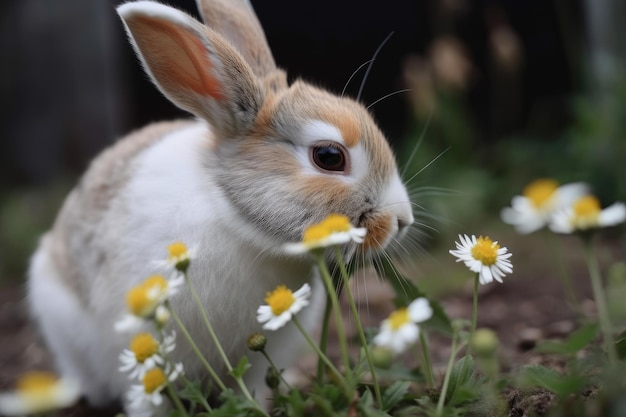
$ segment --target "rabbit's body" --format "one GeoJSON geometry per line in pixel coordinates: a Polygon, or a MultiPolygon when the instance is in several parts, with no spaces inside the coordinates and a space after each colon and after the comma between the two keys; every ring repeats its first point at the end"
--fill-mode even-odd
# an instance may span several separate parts
{"type": "MultiPolygon", "coordinates": [[[[305,227],[335,212],[347,215],[356,226],[367,228],[365,250],[379,250],[392,241],[413,221],[410,204],[387,142],[363,106],[349,99],[340,98],[302,82],[287,86],[285,74],[276,68],[262,36],[249,36],[262,30],[245,1],[207,0],[201,4],[205,19],[221,32],[221,36],[180,11],[152,2],[127,3],[118,9],[135,47],[153,81],[172,102],[198,116],[199,120],[154,124],[128,136],[98,157],[65,203],[52,230],[44,236],[31,264],[28,302],[63,376],[80,379],[86,397],[95,405],[122,398],[133,381],[119,371],[119,355],[132,336],[114,331],[114,324],[125,312],[125,293],[149,275],[161,272],[159,264],[166,256],[165,246],[180,240],[196,253],[188,272],[225,350],[234,364],[246,353],[246,338],[261,327],[254,318],[267,292],[282,284],[295,291],[307,282],[313,287],[311,304],[297,315],[306,329],[311,331],[319,321],[325,295],[311,257],[288,255],[283,244],[300,240],[305,227]]],[[[223,373],[225,369],[205,329],[189,291],[181,290],[170,302],[211,364],[223,373]]],[[[281,368],[289,365],[297,354],[299,334],[291,324],[269,335],[267,351],[281,368]]],[[[172,358],[183,363],[190,378],[204,376],[204,368],[180,335],[172,358]]],[[[266,365],[261,355],[249,355],[253,366],[245,376],[252,389],[263,397],[266,365]]],[[[354,253],[354,246],[346,247],[347,254],[354,253]]]]}

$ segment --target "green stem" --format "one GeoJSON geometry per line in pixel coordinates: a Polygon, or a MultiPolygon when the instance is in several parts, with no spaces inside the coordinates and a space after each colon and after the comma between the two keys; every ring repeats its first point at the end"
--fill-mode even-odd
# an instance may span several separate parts
{"type": "Polygon", "coordinates": [[[335,245],[335,252],[338,263],[343,281],[343,287],[345,288],[348,300],[361,342],[369,368],[376,397],[379,408],[382,409],[382,397],[375,369],[362,324],[351,289],[349,285],[349,278],[345,263],[339,247],[335,245]]]}
{"type": "Polygon", "coordinates": [[[284,378],[281,371],[279,370],[264,349],[260,351],[266,359],[270,365],[279,376],[280,379],[287,388],[288,390],[292,390],[291,386],[284,378]]]}
{"type": "Polygon", "coordinates": [[[591,236],[585,236],[583,239],[584,252],[589,271],[595,301],[597,308],[600,324],[603,334],[608,357],[611,364],[616,364],[618,359],[613,336],[613,330],[606,302],[606,297],[597,261],[594,255],[592,239],[591,236]]]}
{"type": "Polygon", "coordinates": [[[209,320],[205,309],[204,308],[195,288],[188,277],[186,273],[184,273],[185,280],[190,290],[200,312],[205,325],[217,349],[219,354],[226,366],[229,373],[234,379],[245,397],[250,401],[258,405],[257,401],[253,398],[244,382],[242,377],[233,375],[232,372],[233,368],[219,341],[219,340],[209,320]]]}
{"type": "MultiPolygon", "coordinates": [[[[320,337],[319,347],[323,354],[326,355],[326,353],[328,342],[329,324],[330,318],[332,311],[332,302],[330,298],[330,294],[327,294],[326,299],[326,303],[324,312],[321,332],[320,337]]],[[[319,356],[318,358],[317,382],[320,386],[323,384],[325,372],[325,368],[323,360],[319,356]]]]}
{"type": "Polygon", "coordinates": [[[454,363],[454,360],[461,347],[460,345],[457,349],[457,335],[456,330],[453,335],[451,351],[449,360],[447,365],[446,372],[443,383],[438,402],[436,410],[436,416],[439,417],[443,416],[443,409],[451,375],[454,363]]]}
{"type": "Polygon", "coordinates": [[[301,333],[307,342],[314,350],[318,356],[323,362],[336,376],[345,389],[347,386],[343,376],[326,355],[321,351],[317,345],[311,338],[302,326],[295,316],[293,316],[292,320],[294,324],[298,329],[301,333]]]}
{"type": "Polygon", "coordinates": [[[206,369],[209,374],[213,379],[222,391],[228,390],[226,386],[218,375],[206,359],[197,346],[186,328],[175,311],[170,307],[169,309],[171,314],[178,326],[185,336],[190,345],[206,369]]]}
{"type": "Polygon", "coordinates": [[[182,416],[187,416],[189,415],[183,405],[178,396],[174,390],[170,381],[168,379],[167,384],[167,388],[170,398],[182,416]]]}
{"type": "Polygon", "coordinates": [[[434,383],[434,378],[432,368],[432,364],[429,351],[429,347],[427,338],[424,331],[420,329],[420,342],[423,358],[424,364],[424,368],[427,384],[429,388],[434,388],[435,384],[434,383]]]}
{"type": "Polygon", "coordinates": [[[479,276],[479,273],[476,273],[474,280],[473,293],[472,317],[471,324],[471,328],[469,338],[468,352],[470,353],[471,348],[470,348],[476,329],[477,325],[478,303],[479,276]]]}
{"type": "Polygon", "coordinates": [[[332,304],[332,308],[334,309],[336,322],[337,332],[343,363],[347,373],[351,372],[347,343],[346,335],[338,297],[332,282],[332,279],[323,258],[323,254],[318,254],[317,257],[319,270],[322,277],[332,304]]]}

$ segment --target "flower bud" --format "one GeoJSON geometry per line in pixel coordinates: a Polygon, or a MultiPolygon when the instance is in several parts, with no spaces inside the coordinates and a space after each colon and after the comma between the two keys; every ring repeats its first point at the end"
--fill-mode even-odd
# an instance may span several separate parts
{"type": "Polygon", "coordinates": [[[499,346],[499,341],[495,332],[489,329],[485,328],[480,329],[476,330],[471,341],[470,340],[472,351],[476,356],[483,357],[489,357],[494,355],[497,350],[499,346]]]}
{"type": "Polygon", "coordinates": [[[385,347],[380,346],[376,346],[371,349],[371,354],[374,365],[378,367],[383,369],[387,369],[391,366],[393,358],[393,352],[389,349],[385,347]]]}
{"type": "Polygon", "coordinates": [[[255,351],[263,351],[265,347],[267,340],[266,336],[258,332],[255,332],[248,337],[247,342],[247,346],[250,350],[255,351]]]}

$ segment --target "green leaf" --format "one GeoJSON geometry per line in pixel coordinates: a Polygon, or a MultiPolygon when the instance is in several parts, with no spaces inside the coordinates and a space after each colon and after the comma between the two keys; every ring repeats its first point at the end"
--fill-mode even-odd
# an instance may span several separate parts
{"type": "Polygon", "coordinates": [[[577,376],[572,376],[562,375],[551,369],[538,365],[528,365],[523,368],[520,376],[522,385],[534,387],[537,386],[544,388],[560,396],[567,396],[578,392],[583,388],[586,383],[587,379],[577,376]]]}
{"type": "Polygon", "coordinates": [[[200,381],[193,381],[177,392],[179,398],[191,401],[195,403],[200,403],[206,400],[208,393],[203,393],[201,387],[200,381]]]}
{"type": "Polygon", "coordinates": [[[598,332],[598,324],[589,324],[571,333],[569,337],[564,342],[550,341],[546,341],[542,342],[537,346],[536,351],[542,353],[546,353],[570,355],[574,355],[586,347],[590,342],[594,340],[598,332]]]}
{"type": "Polygon", "coordinates": [[[467,401],[475,398],[477,390],[481,383],[478,379],[476,374],[474,361],[471,355],[466,355],[455,363],[451,371],[447,397],[449,406],[459,405],[467,401]]]}
{"type": "Polygon", "coordinates": [[[233,377],[238,378],[242,378],[245,373],[251,366],[247,357],[248,356],[243,356],[235,368],[234,367],[230,373],[233,377]]]}
{"type": "Polygon", "coordinates": [[[394,407],[397,403],[401,401],[407,392],[411,384],[411,381],[396,381],[387,387],[382,395],[382,406],[383,410],[387,411],[394,407]]]}

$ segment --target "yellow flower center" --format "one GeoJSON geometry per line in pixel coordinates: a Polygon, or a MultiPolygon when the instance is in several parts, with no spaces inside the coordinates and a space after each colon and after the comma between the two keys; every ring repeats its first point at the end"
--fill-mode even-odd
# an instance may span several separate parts
{"type": "Polygon", "coordinates": [[[523,195],[531,201],[535,207],[540,208],[550,201],[555,192],[558,188],[558,183],[551,179],[539,179],[527,185],[523,190],[523,195]]]}
{"type": "Polygon", "coordinates": [[[142,380],[143,385],[146,393],[150,394],[156,391],[160,390],[160,388],[164,386],[167,380],[165,375],[163,371],[159,368],[154,368],[148,371],[147,371],[142,380]]]}
{"type": "Polygon", "coordinates": [[[389,318],[388,318],[391,329],[395,331],[402,327],[410,322],[409,313],[407,308],[399,308],[390,314],[389,318]]]}
{"type": "Polygon", "coordinates": [[[350,230],[352,226],[351,226],[349,218],[343,215],[337,214],[330,214],[321,224],[324,226],[331,232],[346,232],[350,230]]]}
{"type": "Polygon", "coordinates": [[[310,243],[317,242],[328,237],[332,232],[332,231],[327,228],[324,224],[320,223],[307,227],[304,232],[303,239],[303,243],[310,243]]]}
{"type": "Polygon", "coordinates": [[[17,391],[23,395],[40,395],[50,390],[58,383],[58,378],[53,374],[48,372],[34,371],[26,374],[17,380],[17,391]]]}
{"type": "Polygon", "coordinates": [[[274,315],[278,316],[289,309],[293,304],[296,300],[291,290],[289,290],[286,286],[282,285],[277,287],[274,291],[267,293],[265,300],[270,307],[274,315]]]}
{"type": "Polygon", "coordinates": [[[595,197],[590,195],[583,197],[574,203],[573,208],[576,217],[586,217],[584,218],[593,217],[597,217],[601,210],[601,206],[599,200],[595,197]]]}
{"type": "Polygon", "coordinates": [[[472,247],[471,252],[472,256],[477,260],[481,262],[483,265],[490,266],[496,263],[497,259],[497,252],[500,247],[497,243],[495,243],[488,237],[483,238],[481,235],[477,240],[476,244],[472,247]]]}
{"type": "Polygon", "coordinates": [[[188,257],[187,248],[185,244],[181,242],[176,242],[169,245],[167,249],[168,249],[169,259],[170,261],[175,260],[179,260],[188,257]]]}
{"type": "Polygon", "coordinates": [[[130,344],[130,349],[134,354],[137,362],[142,363],[147,359],[153,356],[158,352],[159,344],[153,337],[150,333],[138,333],[132,340],[130,344]]]}
{"type": "Polygon", "coordinates": [[[155,275],[148,278],[142,283],[132,288],[127,292],[126,297],[127,306],[133,315],[144,317],[151,315],[154,311],[168,287],[168,283],[166,279],[159,275],[155,275]]]}

